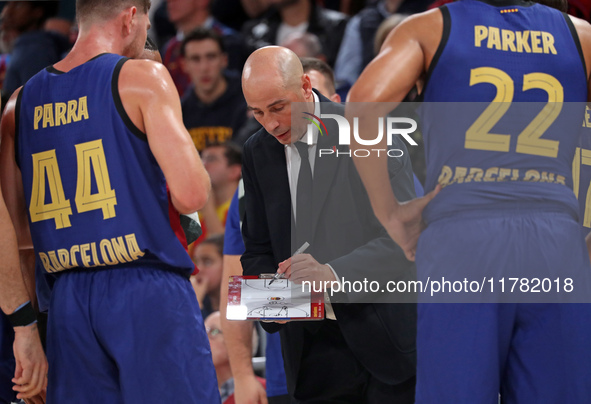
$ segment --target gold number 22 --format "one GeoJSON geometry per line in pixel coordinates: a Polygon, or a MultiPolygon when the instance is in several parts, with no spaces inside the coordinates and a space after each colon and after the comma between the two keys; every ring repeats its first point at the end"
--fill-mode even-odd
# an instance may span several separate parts
{"type": "MultiPolygon", "coordinates": [[[[510,148],[510,134],[489,133],[492,129],[508,110],[513,99],[514,93],[514,83],[510,76],[500,69],[489,67],[482,67],[471,70],[470,86],[482,83],[494,84],[497,91],[495,98],[487,107],[466,132],[465,148],[471,149],[508,152],[510,148]]],[[[544,90],[548,95],[548,102],[538,114],[518,136],[516,148],[516,152],[520,153],[557,158],[558,153],[559,141],[540,138],[560,114],[564,97],[563,88],[559,81],[552,76],[544,73],[531,73],[523,76],[523,91],[534,89],[544,90]]]]}

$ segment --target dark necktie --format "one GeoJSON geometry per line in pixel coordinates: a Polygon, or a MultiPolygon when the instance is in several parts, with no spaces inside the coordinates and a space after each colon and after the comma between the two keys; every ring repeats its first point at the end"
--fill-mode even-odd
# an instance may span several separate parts
{"type": "Polygon", "coordinates": [[[306,242],[312,243],[312,172],[309,160],[308,149],[308,144],[298,141],[295,144],[301,159],[300,168],[298,178],[296,194],[296,232],[297,248],[306,242]]]}

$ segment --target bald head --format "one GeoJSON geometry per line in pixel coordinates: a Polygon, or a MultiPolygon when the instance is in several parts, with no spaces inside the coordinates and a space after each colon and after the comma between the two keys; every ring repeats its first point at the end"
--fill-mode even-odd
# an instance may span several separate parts
{"type": "Polygon", "coordinates": [[[307,110],[313,107],[313,96],[310,78],[304,74],[300,60],[292,51],[282,47],[273,46],[259,49],[251,54],[247,61],[243,70],[242,81],[243,93],[249,108],[254,112],[254,116],[271,135],[275,136],[280,143],[287,144],[302,137],[305,129],[298,127],[291,128],[291,122],[292,106],[298,110],[293,112],[298,116],[302,108],[307,110]]]}
{"type": "Polygon", "coordinates": [[[242,79],[243,87],[246,85],[256,85],[261,82],[277,81],[273,84],[280,85],[285,89],[291,89],[298,88],[301,84],[301,79],[303,75],[303,69],[300,61],[296,54],[287,48],[276,46],[269,46],[254,51],[247,60],[243,72],[242,79]]]}

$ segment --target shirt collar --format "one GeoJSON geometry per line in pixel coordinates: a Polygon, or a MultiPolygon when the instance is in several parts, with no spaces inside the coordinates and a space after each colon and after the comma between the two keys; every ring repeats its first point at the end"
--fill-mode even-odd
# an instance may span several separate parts
{"type": "MultiPolygon", "coordinates": [[[[313,91],[312,91],[314,103],[314,112],[313,112],[315,116],[320,117],[320,101],[318,95],[313,91]]],[[[318,130],[315,125],[312,125],[312,142],[308,145],[311,146],[316,145],[318,140],[318,130]]],[[[303,134],[305,135],[298,141],[304,141],[305,143],[306,139],[307,133],[303,134]]],[[[291,144],[287,144],[289,145],[285,145],[286,148],[290,146],[295,147],[295,145],[291,144]]]]}
{"type": "Polygon", "coordinates": [[[314,99],[314,113],[316,116],[320,116],[320,101],[318,96],[313,90],[312,92],[314,99]]]}
{"type": "MultiPolygon", "coordinates": [[[[312,95],[313,93],[314,107],[314,112],[313,112],[316,117],[320,117],[320,101],[318,96],[313,90],[312,95]]],[[[316,145],[318,141],[318,135],[319,135],[317,127],[314,125],[312,125],[312,142],[308,145],[316,145]]],[[[302,139],[300,140],[305,141],[306,139],[307,134],[306,133],[302,139]]]]}

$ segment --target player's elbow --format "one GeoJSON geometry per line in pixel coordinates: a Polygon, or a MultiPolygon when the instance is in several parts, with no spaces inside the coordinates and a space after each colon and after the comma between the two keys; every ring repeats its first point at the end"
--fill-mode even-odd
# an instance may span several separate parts
{"type": "Polygon", "coordinates": [[[173,203],[177,211],[182,214],[189,214],[198,211],[204,207],[208,200],[211,188],[211,184],[209,178],[205,178],[199,181],[192,187],[184,189],[180,192],[173,195],[173,203]]]}
{"type": "Polygon", "coordinates": [[[363,94],[363,89],[359,86],[353,85],[349,91],[347,95],[347,102],[361,102],[365,100],[367,96],[367,95],[363,94]]]}
{"type": "Polygon", "coordinates": [[[177,198],[173,197],[173,204],[175,208],[179,213],[184,214],[190,214],[202,209],[206,202],[207,198],[201,195],[194,195],[190,196],[177,198]]]}

